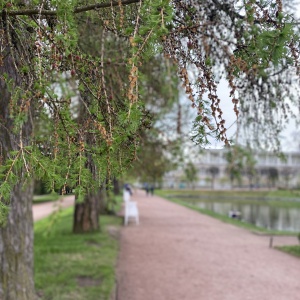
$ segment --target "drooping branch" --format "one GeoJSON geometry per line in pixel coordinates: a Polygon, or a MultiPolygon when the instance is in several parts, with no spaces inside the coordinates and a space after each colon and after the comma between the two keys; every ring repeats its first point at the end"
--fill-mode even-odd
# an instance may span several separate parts
{"type": "MultiPolygon", "coordinates": [[[[95,10],[122,5],[129,5],[135,3],[141,2],[143,0],[124,0],[122,1],[113,1],[105,3],[97,3],[92,5],[88,5],[84,6],[74,9],[75,14],[89,11],[94,10],[95,10]]],[[[42,15],[46,16],[53,15],[57,15],[57,10],[50,10],[30,9],[24,10],[6,10],[6,14],[10,16],[25,15],[29,16],[38,15],[42,15]]]]}
{"type": "Polygon", "coordinates": [[[239,19],[244,19],[244,17],[233,10],[232,10],[230,5],[226,3],[220,3],[220,1],[216,0],[212,0],[217,9],[223,11],[232,19],[236,18],[239,19]]]}

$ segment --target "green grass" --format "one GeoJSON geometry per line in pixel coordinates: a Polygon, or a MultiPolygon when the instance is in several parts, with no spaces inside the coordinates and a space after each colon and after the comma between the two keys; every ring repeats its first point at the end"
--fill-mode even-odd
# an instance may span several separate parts
{"type": "Polygon", "coordinates": [[[188,202],[193,203],[197,202],[197,197],[203,201],[209,201],[220,202],[229,201],[236,204],[243,204],[247,203],[256,205],[267,204],[271,206],[285,208],[300,208],[300,197],[298,197],[296,192],[292,191],[221,191],[181,190],[158,190],[158,192],[162,197],[171,198],[178,198],[184,201],[188,202]]]}
{"type": "Polygon", "coordinates": [[[281,251],[288,253],[297,257],[300,257],[300,246],[298,245],[294,245],[296,246],[287,246],[275,247],[281,251]]]}
{"type": "Polygon", "coordinates": [[[110,196],[112,197],[110,201],[109,209],[115,213],[120,211],[122,207],[123,203],[123,197],[120,195],[114,195],[110,196]]]}
{"type": "Polygon", "coordinates": [[[40,297],[39,299],[50,300],[108,300],[114,286],[115,278],[115,267],[118,251],[118,241],[110,235],[107,230],[108,226],[113,226],[120,227],[122,219],[114,216],[100,216],[101,227],[101,231],[88,234],[72,234],[73,208],[70,208],[61,212],[55,221],[50,217],[35,223],[35,240],[34,245],[35,267],[35,283],[36,289],[40,297]]]}
{"type": "Polygon", "coordinates": [[[61,196],[56,193],[50,193],[52,194],[40,195],[35,195],[33,198],[33,203],[36,204],[40,203],[53,201],[57,201],[61,196]]]}
{"type": "Polygon", "coordinates": [[[265,191],[257,190],[248,191],[242,190],[244,191],[232,190],[224,190],[220,191],[214,190],[208,191],[210,190],[158,190],[160,195],[164,196],[171,195],[181,195],[185,194],[197,196],[208,196],[213,197],[211,196],[222,197],[237,197],[244,198],[242,197],[257,198],[269,199],[276,198],[282,198],[288,200],[291,198],[300,198],[300,190],[263,190],[265,191]]]}

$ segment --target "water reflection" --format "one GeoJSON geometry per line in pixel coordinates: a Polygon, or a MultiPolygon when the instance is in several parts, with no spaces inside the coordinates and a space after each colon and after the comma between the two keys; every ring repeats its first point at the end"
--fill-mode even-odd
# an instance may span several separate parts
{"type": "Polygon", "coordinates": [[[200,208],[207,209],[222,215],[228,215],[229,210],[237,210],[241,212],[242,218],[243,221],[261,227],[273,230],[286,231],[296,232],[300,232],[300,209],[298,208],[275,207],[266,205],[251,204],[247,203],[243,204],[238,204],[226,202],[220,202],[208,201],[198,202],[197,200],[197,204],[200,208]]]}

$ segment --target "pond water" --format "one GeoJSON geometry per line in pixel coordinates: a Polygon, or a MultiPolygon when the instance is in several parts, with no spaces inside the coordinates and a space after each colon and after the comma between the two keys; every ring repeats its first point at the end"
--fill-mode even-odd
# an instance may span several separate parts
{"type": "Polygon", "coordinates": [[[228,216],[230,210],[236,210],[241,212],[241,220],[244,222],[268,229],[273,230],[295,232],[300,232],[300,207],[288,207],[272,206],[267,204],[267,202],[263,204],[251,203],[249,201],[245,201],[245,203],[237,202],[230,202],[226,200],[222,201],[213,201],[210,199],[205,201],[201,199],[193,199],[187,200],[194,204],[203,209],[209,210],[219,214],[228,216]]]}

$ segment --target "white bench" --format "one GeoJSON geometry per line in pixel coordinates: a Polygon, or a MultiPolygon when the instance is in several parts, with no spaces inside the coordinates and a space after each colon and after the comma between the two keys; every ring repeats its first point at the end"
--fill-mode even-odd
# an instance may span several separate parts
{"type": "Polygon", "coordinates": [[[124,225],[127,225],[130,219],[135,219],[136,224],[138,225],[139,223],[139,214],[138,210],[137,203],[133,201],[130,201],[130,192],[125,190],[123,192],[123,198],[125,206],[124,225]]]}

